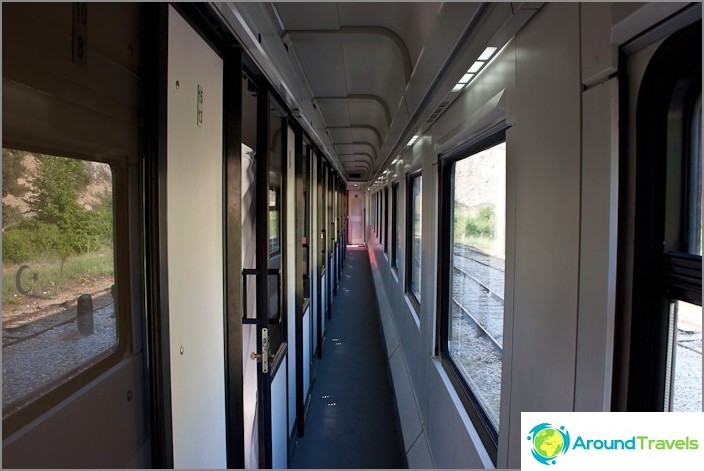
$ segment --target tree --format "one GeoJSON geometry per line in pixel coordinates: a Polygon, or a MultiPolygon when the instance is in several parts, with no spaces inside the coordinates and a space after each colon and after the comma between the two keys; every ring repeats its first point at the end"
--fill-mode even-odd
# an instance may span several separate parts
{"type": "Polygon", "coordinates": [[[18,182],[18,179],[24,176],[26,169],[22,160],[22,156],[19,151],[2,148],[2,186],[4,191],[16,196],[22,196],[27,192],[28,188],[18,182]]]}
{"type": "Polygon", "coordinates": [[[24,218],[20,210],[16,207],[7,205],[3,203],[2,206],[2,227],[3,231],[9,229],[16,226],[22,222],[24,218]]]}
{"type": "Polygon", "coordinates": [[[66,158],[42,155],[37,157],[40,162],[37,175],[29,179],[34,191],[26,200],[33,215],[33,222],[47,240],[41,241],[61,258],[60,276],[63,277],[64,264],[68,257],[94,249],[97,245],[97,238],[91,229],[90,214],[78,204],[78,193],[85,188],[88,181],[83,162],[66,158]]]}

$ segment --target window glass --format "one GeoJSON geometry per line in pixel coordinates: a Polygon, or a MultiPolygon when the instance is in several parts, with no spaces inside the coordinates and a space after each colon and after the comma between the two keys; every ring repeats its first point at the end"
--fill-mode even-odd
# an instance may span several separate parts
{"type": "Polygon", "coordinates": [[[666,410],[681,412],[702,412],[702,307],[679,300],[670,303],[670,339],[668,351],[668,367],[666,375],[666,393],[665,404],[666,410]]]}
{"type": "Polygon", "coordinates": [[[113,200],[113,179],[110,165],[2,148],[3,195],[2,200],[2,311],[3,336],[2,357],[3,418],[74,377],[114,351],[118,343],[117,310],[116,305],[113,200]]]}
{"type": "Polygon", "coordinates": [[[384,188],[382,191],[383,205],[383,243],[384,251],[388,253],[389,227],[389,215],[388,188],[384,188]]]}
{"type": "Polygon", "coordinates": [[[375,231],[378,237],[380,235],[381,209],[380,193],[378,192],[377,191],[376,198],[376,231],[375,231]]]}
{"type": "MultiPolygon", "coordinates": [[[[670,303],[664,409],[672,411],[702,412],[702,367],[701,356],[702,334],[702,307],[679,300],[672,300],[670,303]]],[[[701,144],[701,91],[688,116],[688,133],[684,133],[689,142],[679,150],[684,157],[683,169],[675,175],[685,189],[683,201],[678,203],[685,208],[686,216],[683,229],[685,250],[689,253],[702,256],[702,178],[701,167],[702,163],[701,144]]],[[[670,220],[676,218],[670,214],[678,214],[679,205],[672,208],[668,207],[670,220]]],[[[680,161],[671,157],[668,162],[672,169],[672,161],[680,161]]],[[[669,119],[673,120],[679,114],[671,113],[669,119]]],[[[670,142],[680,142],[671,135],[670,142]]]]}
{"type": "Polygon", "coordinates": [[[411,216],[411,233],[409,238],[411,242],[410,276],[409,291],[414,295],[419,304],[421,300],[421,266],[422,244],[422,176],[419,175],[412,178],[410,182],[411,200],[411,207],[409,212],[411,216]]]}
{"type": "Polygon", "coordinates": [[[376,228],[377,235],[380,239],[381,231],[381,196],[380,192],[377,192],[377,219],[376,224],[377,230],[376,228]]]}
{"type": "Polygon", "coordinates": [[[501,366],[503,338],[505,262],[505,196],[506,192],[505,161],[505,143],[501,143],[455,163],[452,168],[452,197],[451,264],[450,283],[448,349],[450,356],[496,429],[498,429],[501,385],[501,366]]]}
{"type": "Polygon", "coordinates": [[[270,187],[269,192],[269,254],[277,254],[280,250],[280,214],[279,207],[278,188],[274,189],[270,187]]]}
{"type": "Polygon", "coordinates": [[[390,243],[391,243],[391,261],[392,267],[397,268],[399,267],[398,259],[398,242],[399,238],[398,229],[398,182],[392,186],[392,209],[391,207],[392,215],[392,223],[390,243]]]}

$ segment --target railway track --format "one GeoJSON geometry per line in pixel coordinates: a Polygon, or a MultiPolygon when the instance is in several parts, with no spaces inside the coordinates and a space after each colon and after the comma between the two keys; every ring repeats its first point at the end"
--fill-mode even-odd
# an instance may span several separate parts
{"type": "Polygon", "coordinates": [[[502,352],[502,346],[496,338],[470,313],[468,309],[463,306],[454,296],[452,298],[453,303],[459,307],[463,312],[468,319],[485,335],[490,339],[492,344],[501,355],[502,352]]]}
{"type": "MultiPolygon", "coordinates": [[[[459,251],[455,250],[454,254],[463,258],[465,258],[471,261],[487,267],[498,271],[503,274],[504,270],[479,259],[474,257],[469,256],[459,251]]],[[[472,249],[466,248],[465,247],[464,251],[472,252],[483,256],[488,258],[492,257],[472,249]]]]}
{"type": "Polygon", "coordinates": [[[487,292],[503,304],[504,302],[504,298],[474,276],[469,273],[463,269],[456,266],[452,267],[458,272],[459,272],[476,283],[486,292],[487,292]]]}

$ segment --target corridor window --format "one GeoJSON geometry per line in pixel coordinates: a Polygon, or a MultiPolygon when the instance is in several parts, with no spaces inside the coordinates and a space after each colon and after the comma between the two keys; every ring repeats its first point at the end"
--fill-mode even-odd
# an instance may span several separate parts
{"type": "Polygon", "coordinates": [[[422,247],[422,174],[416,174],[410,176],[408,180],[407,228],[407,238],[408,242],[407,249],[407,290],[413,300],[419,305],[421,301],[421,269],[422,247]]]}
{"type": "Polygon", "coordinates": [[[384,252],[388,253],[389,241],[389,209],[388,192],[388,188],[384,188],[382,191],[383,205],[383,242],[384,252]]]}
{"type": "Polygon", "coordinates": [[[506,212],[506,147],[502,133],[473,148],[443,162],[442,177],[441,278],[441,312],[439,332],[439,345],[442,362],[456,386],[461,398],[485,445],[495,457],[498,436],[501,394],[504,311],[506,212]]]}
{"type": "MultiPolygon", "coordinates": [[[[670,107],[668,134],[668,143],[676,143],[677,152],[670,152],[667,161],[665,232],[666,240],[664,258],[669,269],[661,283],[670,286],[667,312],[668,322],[664,399],[663,411],[702,412],[702,370],[701,353],[702,331],[702,306],[687,301],[701,301],[678,287],[684,280],[682,267],[688,266],[701,276],[702,217],[701,88],[692,86],[691,81],[686,78],[676,87],[670,107]]],[[[701,294],[701,280],[689,280],[689,290],[701,294]]]]}
{"type": "Polygon", "coordinates": [[[398,228],[398,191],[399,183],[392,184],[391,199],[391,218],[392,218],[390,243],[391,245],[391,263],[392,267],[398,269],[399,264],[398,261],[398,243],[399,239],[398,228]]]}
{"type": "Polygon", "coordinates": [[[125,332],[119,332],[115,267],[113,172],[108,164],[2,148],[2,170],[3,180],[2,257],[3,261],[2,306],[3,339],[2,358],[3,420],[40,397],[50,394],[97,363],[113,356],[125,332]]]}
{"type": "MultiPolygon", "coordinates": [[[[627,208],[633,212],[633,234],[627,243],[634,245],[632,259],[624,263],[632,273],[632,279],[622,278],[622,285],[630,300],[630,306],[619,313],[630,328],[619,339],[625,347],[620,363],[622,368],[627,368],[626,380],[617,384],[621,408],[638,411],[702,411],[702,370],[701,353],[702,331],[702,271],[701,240],[702,236],[701,71],[701,23],[694,23],[669,36],[657,49],[650,59],[637,92],[638,100],[635,106],[635,156],[632,162],[635,179],[635,193],[627,208]]],[[[631,221],[631,216],[620,216],[631,221]]]]}

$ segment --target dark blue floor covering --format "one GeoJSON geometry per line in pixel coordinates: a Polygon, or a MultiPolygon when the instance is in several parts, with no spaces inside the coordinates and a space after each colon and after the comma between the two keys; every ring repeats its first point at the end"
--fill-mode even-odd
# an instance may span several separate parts
{"type": "Polygon", "coordinates": [[[291,464],[291,468],[403,468],[405,464],[401,435],[398,426],[382,336],[375,290],[373,286],[368,253],[364,248],[348,248],[348,254],[338,291],[332,305],[332,320],[328,323],[327,339],[323,348],[323,358],[318,363],[309,412],[305,424],[305,436],[298,440],[291,464]]]}

